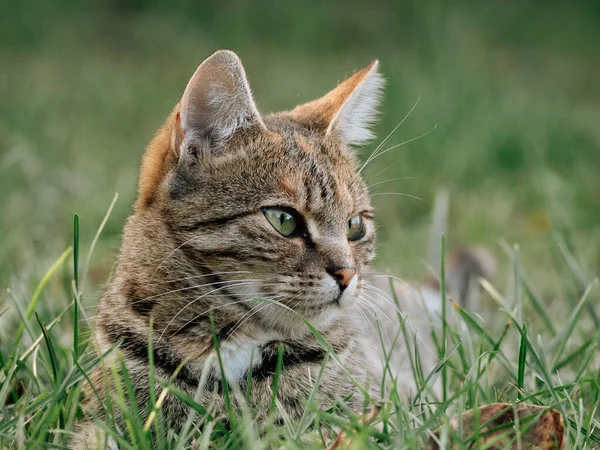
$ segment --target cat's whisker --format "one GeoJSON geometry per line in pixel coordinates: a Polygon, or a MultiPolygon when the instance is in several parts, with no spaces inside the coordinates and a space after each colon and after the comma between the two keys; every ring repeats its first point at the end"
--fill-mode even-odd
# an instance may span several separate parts
{"type": "MultiPolygon", "coordinates": [[[[384,327],[379,326],[382,318],[386,319],[392,327],[396,321],[383,312],[380,308],[374,308],[374,320],[377,327],[383,338],[389,340],[389,335],[388,331],[390,326],[382,326],[384,327]]],[[[377,336],[377,340],[380,341],[379,337],[380,337],[378,332],[377,336]]],[[[365,303],[369,306],[369,301],[365,303]]],[[[375,306],[372,303],[371,306],[375,306]]]]}
{"type": "Polygon", "coordinates": [[[169,253],[160,263],[157,267],[152,274],[152,278],[156,273],[168,259],[182,247],[187,244],[200,237],[201,236],[193,236],[193,237],[185,241],[169,253]]]}
{"type": "Polygon", "coordinates": [[[226,285],[234,286],[240,283],[250,282],[257,283],[261,283],[275,286],[276,285],[284,284],[286,283],[276,280],[266,280],[250,278],[245,279],[241,278],[243,279],[222,280],[215,282],[208,283],[189,286],[180,289],[163,292],[155,295],[138,300],[132,303],[146,300],[165,295],[184,291],[204,288],[219,284],[226,285]]]}
{"type": "MultiPolygon", "coordinates": [[[[358,301],[357,306],[358,306],[357,310],[362,316],[367,324],[370,326],[373,331],[375,335],[377,334],[372,322],[367,316],[367,314],[362,310],[361,306],[365,306],[366,308],[366,303],[358,301]]],[[[357,300],[362,300],[359,296],[357,300]]]]}
{"type": "MultiPolygon", "coordinates": [[[[236,324],[223,343],[224,344],[236,333],[245,322],[260,311],[266,308],[271,304],[269,302],[265,304],[260,303],[253,307],[236,322],[236,324]]],[[[260,301],[260,299],[256,299],[254,300],[260,301]]]]}
{"type": "MultiPolygon", "coordinates": [[[[386,320],[389,326],[378,327],[381,331],[385,339],[389,338],[388,330],[398,322],[388,314],[385,314],[383,310],[377,306],[363,299],[364,303],[372,308],[373,313],[373,317],[375,324],[379,324],[386,320]]],[[[376,336],[379,338],[379,335],[376,336]]]]}
{"type": "MultiPolygon", "coordinates": [[[[277,301],[279,299],[285,299],[287,294],[280,294],[269,299],[268,303],[282,308],[276,310],[280,313],[274,319],[269,322],[273,323],[277,323],[282,320],[285,314],[295,314],[291,311],[289,306],[277,301]]],[[[265,321],[269,318],[275,313],[276,309],[269,309],[265,317],[265,321]]],[[[293,301],[298,298],[301,294],[299,293],[288,298],[289,302],[293,301]]],[[[233,332],[229,335],[231,336],[234,334],[233,332]]]]}
{"type": "MultiPolygon", "coordinates": [[[[399,316],[402,320],[408,326],[418,339],[426,350],[430,352],[433,356],[436,354],[421,337],[416,328],[413,324],[411,319],[409,321],[407,315],[400,310],[393,299],[386,293],[380,289],[376,287],[371,285],[365,284],[364,288],[369,288],[373,290],[375,294],[379,296],[379,298],[386,302],[397,312],[399,316]]],[[[396,277],[390,276],[390,278],[394,278],[404,282],[408,285],[409,284],[405,282],[396,277]]],[[[420,295],[417,290],[412,289],[416,295],[420,295]]]]}
{"type": "MultiPolygon", "coordinates": [[[[372,176],[373,181],[374,180],[378,178],[377,177],[384,173],[388,170],[392,168],[397,165],[397,162],[391,163],[393,164],[388,165],[384,168],[372,176]]],[[[365,180],[367,178],[366,174],[365,176],[365,180]]],[[[371,178],[370,176],[369,178],[371,178]]]]}
{"type": "Polygon", "coordinates": [[[438,127],[435,124],[432,128],[422,134],[402,142],[394,145],[380,152],[369,159],[365,165],[371,162],[381,156],[399,147],[415,141],[420,139],[426,136],[432,132],[438,127]]]}
{"type": "Polygon", "coordinates": [[[430,203],[421,198],[413,195],[404,193],[396,192],[383,192],[381,193],[377,193],[371,194],[371,198],[372,197],[383,195],[394,195],[406,197],[418,200],[423,202],[427,204],[429,204],[430,203]]]}
{"type": "Polygon", "coordinates": [[[360,305],[364,306],[368,309],[375,319],[383,318],[384,319],[393,324],[393,320],[387,315],[378,307],[372,304],[374,301],[371,297],[370,302],[367,298],[360,296],[360,305]]]}
{"type": "MultiPolygon", "coordinates": [[[[415,295],[420,297],[421,293],[410,284],[410,283],[403,279],[396,276],[391,275],[387,274],[367,274],[367,276],[377,276],[386,278],[397,281],[401,283],[415,295]]],[[[365,283],[364,287],[373,291],[375,291],[382,295],[396,306],[396,303],[389,293],[369,283],[365,283]]],[[[391,285],[390,288],[394,288],[391,285]]]]}
{"type": "MultiPolygon", "coordinates": [[[[264,318],[265,322],[273,316],[277,312],[279,312],[278,316],[272,320],[269,320],[270,323],[278,323],[280,319],[287,310],[286,308],[276,309],[278,308],[274,308],[268,310],[264,318]]],[[[286,298],[287,294],[283,293],[277,296],[277,298],[271,299],[267,303],[275,306],[284,305],[278,301],[286,298]]],[[[295,295],[292,299],[296,297],[295,295]]]]}
{"type": "MultiPolygon", "coordinates": [[[[409,288],[416,292],[416,290],[405,280],[399,277],[392,275],[388,274],[374,273],[364,273],[366,274],[362,274],[363,278],[372,277],[383,277],[392,279],[400,282],[409,288]]],[[[372,285],[365,283],[365,286],[375,287],[372,285]]]]}
{"type": "Polygon", "coordinates": [[[389,303],[398,314],[404,315],[404,314],[399,308],[390,296],[382,290],[371,285],[365,284],[365,289],[369,289],[372,290],[375,295],[380,299],[389,303]]]}
{"type": "Polygon", "coordinates": [[[224,275],[237,274],[257,274],[250,271],[226,271],[224,272],[213,272],[206,274],[193,275],[177,279],[166,279],[166,280],[153,283],[148,283],[147,286],[155,286],[170,283],[179,282],[199,278],[224,275]]]}
{"type": "Polygon", "coordinates": [[[359,298],[372,310],[378,315],[383,318],[390,322],[394,322],[389,316],[385,314],[381,308],[376,304],[377,300],[372,296],[366,292],[363,292],[359,298]],[[367,301],[371,299],[371,302],[367,301]]]}
{"type": "Polygon", "coordinates": [[[133,304],[144,301],[153,299],[159,297],[179,292],[213,286],[217,285],[230,286],[235,286],[242,282],[243,284],[250,283],[259,283],[263,280],[253,279],[242,279],[240,280],[223,280],[215,282],[197,285],[189,286],[182,288],[168,291],[157,294],[140,299],[131,303],[133,304]]]}
{"type": "MultiPolygon", "coordinates": [[[[248,297],[249,293],[241,293],[229,292],[227,293],[211,293],[210,298],[213,299],[229,299],[233,297],[248,297]]],[[[193,300],[197,298],[196,294],[187,296],[178,297],[179,300],[193,300]]],[[[255,294],[258,295],[268,295],[263,293],[264,294],[255,294]]],[[[269,284],[267,283],[262,284],[266,286],[269,284]]]]}
{"type": "MultiPolygon", "coordinates": [[[[162,332],[158,340],[159,343],[163,336],[166,331],[177,317],[185,310],[197,301],[210,295],[211,293],[220,291],[227,288],[231,287],[231,285],[226,285],[218,288],[213,289],[197,297],[193,300],[189,302],[174,315],[165,327],[162,332]]],[[[242,283],[236,284],[233,286],[238,287],[244,285],[252,284],[251,282],[242,283]]]]}
{"type": "Polygon", "coordinates": [[[421,99],[420,95],[417,100],[413,106],[404,117],[391,131],[382,141],[375,149],[367,159],[358,171],[357,174],[358,176],[366,166],[377,156],[378,152],[388,141],[395,132],[408,118],[416,108],[419,103],[421,99]]]}
{"type": "Polygon", "coordinates": [[[380,300],[385,302],[390,305],[390,306],[400,317],[404,319],[406,315],[399,307],[392,298],[392,297],[380,289],[373,286],[365,286],[365,288],[371,289],[373,294],[377,296],[380,300]]]}
{"type": "Polygon", "coordinates": [[[256,301],[257,295],[261,298],[268,298],[269,294],[260,293],[249,298],[246,298],[242,300],[238,300],[233,302],[230,302],[212,307],[195,316],[184,324],[179,329],[175,330],[171,336],[176,334],[191,323],[212,311],[214,311],[224,307],[247,302],[256,301]]]}
{"type": "Polygon", "coordinates": [[[402,180],[406,180],[411,179],[411,180],[418,179],[415,177],[395,177],[397,178],[393,178],[377,182],[367,186],[368,189],[370,189],[378,185],[394,181],[402,180]]]}

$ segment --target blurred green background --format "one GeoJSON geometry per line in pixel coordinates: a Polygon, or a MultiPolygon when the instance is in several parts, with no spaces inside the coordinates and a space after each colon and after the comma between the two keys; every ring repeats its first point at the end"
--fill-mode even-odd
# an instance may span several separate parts
{"type": "Polygon", "coordinates": [[[22,1],[4,0],[0,6],[0,288],[11,286],[13,296],[30,289],[72,239],[72,213],[81,215],[83,251],[89,244],[116,191],[121,195],[98,245],[90,278],[98,285],[107,277],[118,249],[121,228],[134,200],[139,162],[146,143],[177,101],[196,66],[217,48],[232,48],[242,57],[261,112],[285,109],[320,96],[352,72],[379,58],[387,84],[377,142],[361,151],[364,159],[421,98],[410,118],[390,137],[389,146],[412,139],[437,126],[432,133],[387,153],[370,165],[365,177],[372,184],[380,231],[379,266],[410,279],[425,274],[433,200],[437,190],[446,189],[450,195],[448,247],[470,242],[490,247],[502,265],[507,261],[497,241],[520,244],[523,263],[550,299],[566,286],[558,281],[566,271],[552,236],[562,235],[591,278],[600,266],[600,2],[560,2],[516,0],[462,1],[200,1],[84,0],[22,1]],[[422,198],[418,200],[395,193],[404,193],[422,198]]]}

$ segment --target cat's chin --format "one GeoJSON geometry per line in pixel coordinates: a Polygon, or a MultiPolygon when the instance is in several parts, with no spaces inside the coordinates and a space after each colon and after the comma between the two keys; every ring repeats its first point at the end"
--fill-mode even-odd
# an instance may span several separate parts
{"type": "Polygon", "coordinates": [[[335,306],[322,310],[322,312],[307,319],[310,324],[318,330],[324,330],[326,329],[343,316],[347,314],[346,308],[335,306]]]}

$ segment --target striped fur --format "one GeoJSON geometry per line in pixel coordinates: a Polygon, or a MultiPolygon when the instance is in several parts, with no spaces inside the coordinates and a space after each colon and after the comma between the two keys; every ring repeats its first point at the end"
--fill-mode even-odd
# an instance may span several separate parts
{"type": "MultiPolygon", "coordinates": [[[[368,190],[358,173],[358,161],[350,145],[365,142],[382,85],[376,62],[347,79],[323,97],[287,112],[261,116],[256,108],[241,62],[233,52],[221,51],[207,59],[192,77],[181,99],[149,145],[142,161],[138,199],[125,227],[116,271],[99,306],[94,335],[99,351],[106,352],[118,344],[92,376],[86,395],[87,410],[92,418],[78,425],[69,446],[76,450],[104,448],[104,438],[91,419],[104,418],[108,392],[115,391],[113,371],[121,375],[121,356],[135,391],[135,400],[144,419],[150,408],[150,356],[157,376],[171,379],[177,388],[208,406],[217,417],[226,417],[224,385],[231,389],[234,409],[246,403],[259,419],[266,416],[273,394],[273,381],[281,351],[283,363],[276,400],[292,420],[300,418],[327,353],[306,324],[307,319],[328,343],[338,358],[328,358],[315,399],[324,409],[345,398],[349,407],[359,413],[365,406],[364,392],[377,400],[383,368],[381,347],[375,325],[381,325],[383,346],[390,356],[386,370],[396,377],[399,391],[416,392],[404,344],[395,338],[400,331],[396,305],[388,298],[389,280],[369,271],[377,240],[368,190]],[[272,206],[296,210],[304,232],[285,237],[275,230],[262,211],[272,206]],[[366,230],[360,239],[350,240],[345,231],[350,218],[361,215],[366,230]],[[343,287],[334,275],[339,268],[352,274],[343,287]],[[217,352],[224,368],[220,371],[217,352]]],[[[397,281],[394,286],[410,341],[418,345],[423,373],[429,373],[437,362],[431,335],[441,300],[436,283],[431,280],[418,292],[397,281]]],[[[466,250],[448,264],[447,283],[451,295],[463,300],[474,277],[489,276],[494,267],[484,251],[466,250]]],[[[181,427],[188,414],[188,407],[168,393],[161,407],[173,430],[181,427]]],[[[117,407],[112,410],[121,433],[127,429],[117,407]]],[[[107,448],[116,449],[116,443],[109,438],[107,448]]]]}
{"type": "MultiPolygon", "coordinates": [[[[278,400],[290,418],[299,418],[326,353],[303,321],[307,318],[322,334],[356,382],[368,387],[372,378],[367,356],[356,331],[365,325],[356,321],[357,298],[362,290],[364,270],[374,256],[376,237],[373,213],[366,186],[357,173],[357,159],[343,136],[363,136],[362,125],[352,120],[353,112],[371,118],[375,110],[361,111],[360,99],[365,99],[367,108],[375,108],[368,89],[380,90],[375,64],[356,74],[320,100],[291,111],[255,118],[257,112],[240,62],[232,52],[218,52],[199,68],[184,93],[185,111],[177,106],[149,145],[141,168],[139,197],[133,214],[127,221],[115,274],[100,304],[94,335],[102,352],[121,341],[119,352],[123,356],[142,412],[149,402],[148,337],[152,336],[152,355],[157,376],[174,379],[176,386],[193,397],[203,372],[208,370],[201,402],[214,405],[217,416],[225,413],[221,374],[217,365],[214,330],[230,387],[244,391],[249,377],[252,381],[250,408],[263,416],[270,401],[279,348],[283,348],[283,369],[279,382],[278,400]],[[264,218],[263,207],[290,207],[299,213],[308,231],[302,236],[284,237],[264,218]],[[367,231],[362,239],[350,242],[345,233],[348,219],[361,214],[367,231]],[[227,92],[221,105],[211,96],[210,111],[199,95],[213,89],[201,83],[218,85],[219,92],[242,85],[243,93],[227,92]],[[344,291],[327,269],[332,267],[351,267],[357,272],[344,291]],[[190,130],[190,124],[203,122],[212,126],[190,130]],[[202,67],[209,68],[210,78],[202,77],[202,67]],[[228,130],[218,130],[219,122],[225,122],[228,130]],[[218,111],[218,116],[206,118],[207,112],[218,111]],[[360,95],[351,96],[359,88],[360,95]]],[[[363,408],[363,398],[339,365],[331,360],[326,367],[317,398],[324,408],[345,397],[356,412],[363,408]]],[[[188,415],[186,407],[169,394],[163,406],[173,428],[179,427],[188,415]]],[[[84,423],[71,444],[75,448],[93,448],[96,434],[84,423]]],[[[88,407],[102,417],[103,401],[90,394],[88,407]]],[[[91,381],[102,394],[106,372],[99,369],[91,381]]]]}

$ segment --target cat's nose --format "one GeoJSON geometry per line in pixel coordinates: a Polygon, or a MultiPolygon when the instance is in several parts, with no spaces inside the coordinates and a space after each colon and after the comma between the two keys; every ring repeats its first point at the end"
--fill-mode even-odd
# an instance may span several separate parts
{"type": "Polygon", "coordinates": [[[327,268],[327,272],[336,280],[339,286],[340,290],[344,290],[348,285],[353,277],[356,273],[355,267],[331,267],[327,268]]]}

